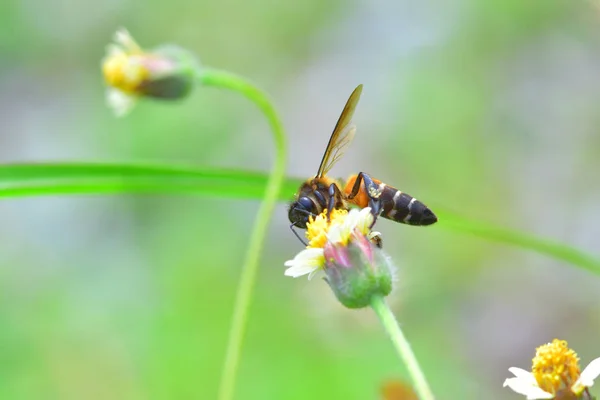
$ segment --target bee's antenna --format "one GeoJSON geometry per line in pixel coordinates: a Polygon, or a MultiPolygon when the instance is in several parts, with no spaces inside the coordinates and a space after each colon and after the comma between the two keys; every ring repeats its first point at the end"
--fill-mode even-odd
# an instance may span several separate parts
{"type": "Polygon", "coordinates": [[[295,222],[290,225],[290,228],[294,234],[300,241],[304,246],[308,246],[308,244],[298,233],[294,228],[297,222],[295,222]]]}

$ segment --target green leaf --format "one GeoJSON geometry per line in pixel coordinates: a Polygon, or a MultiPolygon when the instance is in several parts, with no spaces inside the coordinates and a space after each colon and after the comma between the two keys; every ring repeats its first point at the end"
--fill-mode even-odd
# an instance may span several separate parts
{"type": "MultiPolygon", "coordinates": [[[[238,170],[220,170],[168,165],[73,163],[41,164],[12,164],[0,166],[0,197],[31,196],[71,194],[149,193],[187,193],[241,199],[262,199],[268,177],[264,174],[238,170]]],[[[291,198],[299,186],[299,181],[289,180],[284,187],[280,195],[282,200],[291,198]]]]}
{"type": "Polygon", "coordinates": [[[595,273],[600,275],[600,259],[588,254],[582,250],[560,243],[525,233],[496,226],[486,222],[470,220],[452,213],[435,211],[440,220],[439,226],[455,231],[476,236],[488,240],[515,246],[546,255],[557,260],[561,260],[595,273]]]}
{"type": "MultiPolygon", "coordinates": [[[[220,170],[183,166],[83,163],[57,163],[43,164],[12,164],[0,166],[0,197],[37,196],[49,195],[80,194],[155,193],[191,194],[239,199],[262,199],[268,177],[262,173],[237,170],[220,170]]],[[[579,267],[600,274],[600,260],[576,248],[521,232],[503,228],[481,221],[473,221],[458,215],[446,212],[436,212],[440,219],[438,226],[458,232],[472,235],[488,240],[524,248],[579,267]]],[[[302,182],[300,179],[288,178],[279,196],[281,201],[290,201],[302,182]]]]}

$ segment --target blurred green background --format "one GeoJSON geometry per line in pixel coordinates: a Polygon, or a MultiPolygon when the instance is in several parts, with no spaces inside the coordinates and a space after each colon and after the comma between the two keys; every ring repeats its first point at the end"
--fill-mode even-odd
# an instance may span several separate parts
{"type": "MultiPolygon", "coordinates": [[[[599,256],[600,218],[600,117],[600,12],[588,2],[567,0],[339,1],[156,1],[6,0],[0,3],[0,159],[2,163],[42,161],[157,161],[269,171],[274,152],[265,118],[243,98],[213,89],[200,89],[180,105],[143,102],[126,119],[115,119],[105,105],[99,62],[114,31],[124,25],[144,47],[172,41],[195,52],[204,64],[243,74],[271,94],[288,130],[291,149],[289,175],[306,178],[315,173],[330,132],[350,92],[359,83],[366,85],[355,119],[359,129],[354,144],[331,174],[343,177],[363,170],[435,207],[567,243],[599,256]]],[[[222,365],[236,285],[258,202],[155,195],[56,197],[2,200],[0,211],[0,399],[215,399],[222,365]]],[[[600,354],[600,280],[592,274],[532,253],[434,227],[421,229],[382,221],[377,227],[398,267],[398,285],[390,301],[439,399],[515,399],[520,397],[501,387],[511,365],[529,368],[535,347],[556,337],[567,339],[585,364],[600,354]]],[[[379,386],[387,379],[407,376],[372,311],[348,311],[338,304],[324,282],[283,277],[283,263],[301,249],[289,230],[285,203],[279,205],[262,259],[236,391],[236,399],[379,399],[379,386]]]]}

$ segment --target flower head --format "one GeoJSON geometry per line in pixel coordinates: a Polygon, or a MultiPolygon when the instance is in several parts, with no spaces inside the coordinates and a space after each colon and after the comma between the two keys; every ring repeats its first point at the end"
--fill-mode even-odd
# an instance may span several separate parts
{"type": "Polygon", "coordinates": [[[311,279],[314,275],[325,267],[324,247],[327,242],[327,235],[332,225],[343,224],[348,215],[348,211],[341,209],[334,209],[331,213],[331,218],[328,219],[326,211],[314,218],[311,215],[307,224],[306,235],[308,242],[306,249],[297,254],[293,260],[286,261],[284,265],[289,268],[285,272],[286,276],[298,277],[308,274],[308,279],[311,279]]]}
{"type": "Polygon", "coordinates": [[[116,115],[121,116],[129,112],[139,97],[148,97],[164,99],[179,99],[184,97],[190,92],[197,67],[196,61],[187,51],[175,46],[165,46],[152,51],[144,51],[124,28],[114,34],[114,43],[107,45],[107,53],[102,62],[102,70],[105,81],[109,88],[107,92],[107,101],[110,107],[114,109],[116,115]]]}
{"type": "Polygon", "coordinates": [[[331,213],[331,217],[329,220],[327,216],[327,211],[325,211],[315,218],[312,216],[309,217],[309,222],[307,223],[306,236],[309,241],[307,248],[323,248],[327,241],[327,235],[330,227],[333,225],[343,224],[345,219],[348,217],[348,211],[343,209],[334,209],[331,213]]]}
{"type": "Polygon", "coordinates": [[[508,370],[516,376],[505,380],[504,385],[509,387],[516,392],[525,396],[529,399],[577,399],[589,394],[587,389],[593,385],[594,381],[600,374],[600,357],[594,360],[580,373],[579,359],[576,353],[568,347],[567,342],[563,340],[555,339],[553,341],[537,348],[535,356],[532,360],[532,372],[513,367],[508,370]]]}
{"type": "Polygon", "coordinates": [[[371,297],[375,294],[388,295],[391,290],[391,265],[389,259],[378,246],[380,233],[370,231],[374,220],[370,207],[359,210],[354,208],[350,211],[333,209],[329,219],[326,211],[315,218],[310,218],[307,227],[306,234],[308,241],[308,247],[297,254],[295,258],[286,262],[287,269],[284,275],[296,277],[308,274],[310,280],[318,271],[323,271],[330,286],[341,303],[350,308],[361,308],[369,305],[371,297]]]}

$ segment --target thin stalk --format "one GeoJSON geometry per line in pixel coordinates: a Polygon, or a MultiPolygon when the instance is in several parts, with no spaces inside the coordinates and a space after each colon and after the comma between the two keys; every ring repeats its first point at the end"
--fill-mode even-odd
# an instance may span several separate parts
{"type": "Polygon", "coordinates": [[[287,160],[287,139],[283,126],[275,109],[265,94],[259,89],[241,77],[224,71],[205,69],[200,72],[198,78],[202,85],[228,89],[239,93],[255,103],[267,119],[272,132],[276,150],[275,161],[267,182],[265,193],[252,230],[237,289],[235,302],[225,359],[222,372],[218,395],[218,400],[231,400],[234,394],[235,384],[245,332],[247,326],[248,316],[257,274],[260,256],[265,240],[270,220],[278,200],[279,194],[284,183],[287,160]]]}
{"type": "Polygon", "coordinates": [[[413,383],[415,391],[421,400],[434,400],[434,396],[419,365],[415,356],[394,315],[385,301],[384,296],[376,295],[371,298],[371,306],[377,315],[385,329],[389,335],[401,359],[405,364],[413,383]]]}

